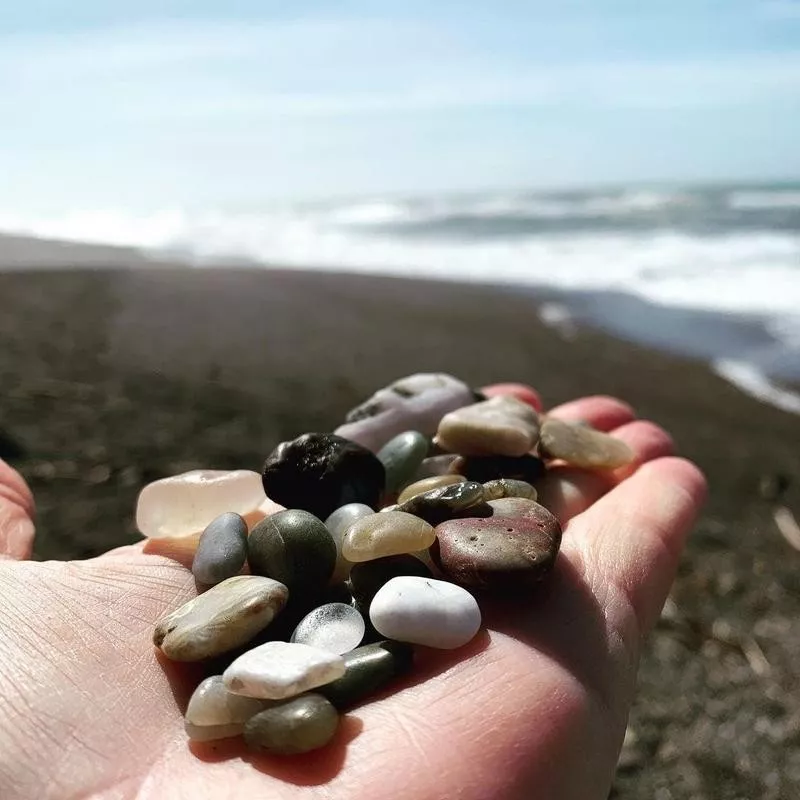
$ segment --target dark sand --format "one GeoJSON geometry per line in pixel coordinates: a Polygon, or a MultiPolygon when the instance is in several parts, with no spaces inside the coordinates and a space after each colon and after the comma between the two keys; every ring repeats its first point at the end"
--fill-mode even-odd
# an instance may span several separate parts
{"type": "MultiPolygon", "coordinates": [[[[444,370],[476,384],[509,379],[529,382],[540,390],[549,406],[590,392],[620,395],[673,433],[680,453],[700,463],[711,483],[711,498],[690,542],[673,595],[674,606],[649,641],[641,671],[640,688],[613,796],[665,800],[800,797],[800,556],[780,534],[771,515],[780,502],[800,516],[800,419],[757,403],[713,375],[704,365],[658,354],[584,329],[568,342],[538,321],[536,297],[480,287],[285,271],[197,271],[162,266],[149,270],[0,272],[0,453],[19,468],[36,493],[39,509],[37,558],[87,557],[138,538],[131,519],[137,490],[147,481],[196,466],[257,468],[276,442],[305,431],[332,429],[349,407],[391,379],[414,371],[444,370]]],[[[16,239],[13,253],[0,242],[0,266],[123,266],[139,259],[123,251],[32,249],[16,239]]]]}

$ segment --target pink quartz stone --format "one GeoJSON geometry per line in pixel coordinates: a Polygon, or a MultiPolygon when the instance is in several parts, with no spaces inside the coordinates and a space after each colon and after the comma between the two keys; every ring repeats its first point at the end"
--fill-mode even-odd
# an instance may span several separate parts
{"type": "Polygon", "coordinates": [[[160,480],[147,485],[139,494],[136,512],[136,524],[141,533],[147,538],[165,538],[190,536],[201,531],[220,514],[227,512],[235,512],[247,518],[259,511],[266,499],[260,474],[247,470],[226,471],[196,470],[160,480]]]}

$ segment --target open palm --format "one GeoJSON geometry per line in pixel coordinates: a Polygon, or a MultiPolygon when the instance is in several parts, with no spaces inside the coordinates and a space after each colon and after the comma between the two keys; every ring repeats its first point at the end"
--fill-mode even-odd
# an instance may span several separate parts
{"type": "Polygon", "coordinates": [[[563,419],[582,419],[627,441],[638,457],[635,465],[608,477],[560,467],[549,473],[540,498],[565,522],[562,550],[550,582],[512,604],[484,607],[486,628],[469,646],[453,652],[421,651],[410,679],[393,691],[348,713],[331,747],[303,756],[279,758],[249,754],[238,739],[191,746],[183,732],[182,711],[200,675],[196,667],[159,661],[150,639],[155,622],[196,593],[184,553],[148,554],[137,544],[88,561],[39,563],[15,560],[27,556],[32,539],[32,500],[21,478],[0,461],[0,548],[8,555],[0,563],[0,796],[6,800],[53,798],[342,798],[487,799],[524,798],[606,798],[633,695],[641,637],[653,626],[668,592],[685,538],[705,494],[704,478],[691,463],[672,457],[669,436],[650,422],[636,421],[627,405],[608,398],[584,398],[552,411],[563,419]]]}

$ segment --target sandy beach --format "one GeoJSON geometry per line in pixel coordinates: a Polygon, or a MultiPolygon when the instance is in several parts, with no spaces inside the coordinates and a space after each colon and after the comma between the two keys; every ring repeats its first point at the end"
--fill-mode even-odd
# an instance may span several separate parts
{"type": "Polygon", "coordinates": [[[132,521],[136,493],[148,481],[194,467],[256,468],[277,442],[308,430],[331,430],[355,403],[397,376],[419,371],[447,371],[476,385],[515,379],[535,385],[548,406],[585,394],[618,394],[672,433],[679,453],[696,461],[707,472],[711,497],[692,537],[664,619],[646,647],[638,695],[613,794],[617,798],[790,798],[800,792],[800,584],[797,578],[800,555],[781,533],[774,515],[800,514],[800,418],[758,403],[713,374],[706,365],[647,350],[584,327],[566,337],[538,319],[539,298],[527,290],[275,269],[197,269],[147,262],[133,251],[38,243],[16,237],[0,241],[0,452],[29,480],[38,502],[36,558],[84,558],[138,538],[132,521]]]}

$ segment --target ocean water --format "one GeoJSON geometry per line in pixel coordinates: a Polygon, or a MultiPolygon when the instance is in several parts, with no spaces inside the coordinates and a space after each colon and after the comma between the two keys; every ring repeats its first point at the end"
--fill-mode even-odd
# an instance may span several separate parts
{"type": "Polygon", "coordinates": [[[800,381],[800,187],[800,183],[652,188],[631,187],[596,191],[489,193],[455,197],[385,198],[276,207],[254,212],[191,212],[171,208],[151,214],[133,214],[110,210],[73,212],[56,217],[26,218],[0,211],[0,230],[81,241],[133,245],[159,255],[168,252],[203,267],[217,262],[278,265],[505,284],[547,290],[548,301],[541,308],[542,319],[558,328],[586,320],[625,338],[708,360],[719,374],[743,390],[785,410],[800,413],[800,397],[788,387],[800,381]]]}

